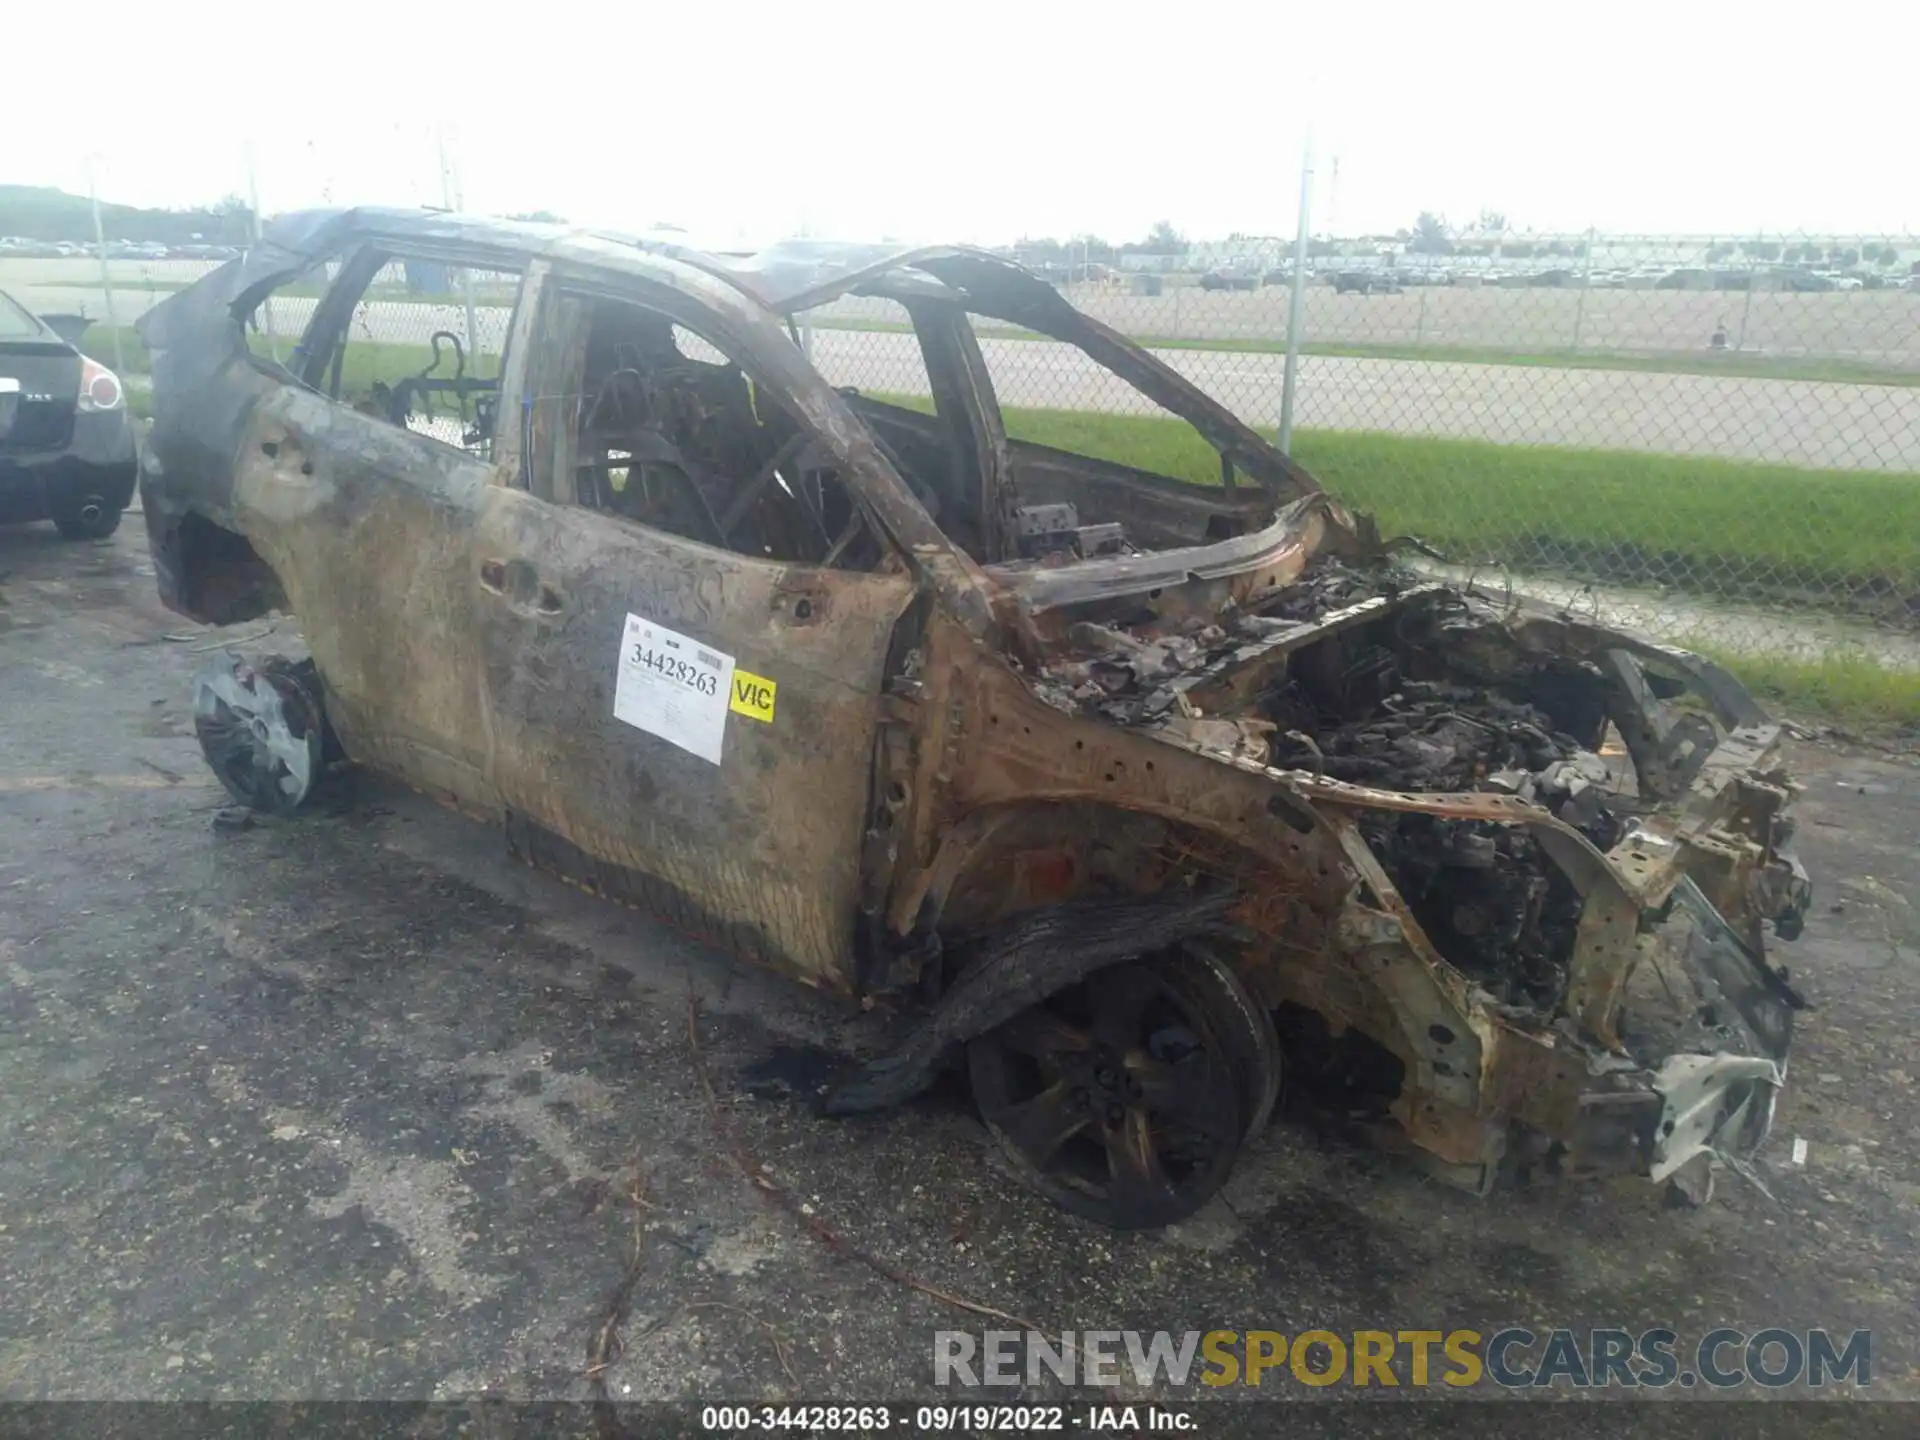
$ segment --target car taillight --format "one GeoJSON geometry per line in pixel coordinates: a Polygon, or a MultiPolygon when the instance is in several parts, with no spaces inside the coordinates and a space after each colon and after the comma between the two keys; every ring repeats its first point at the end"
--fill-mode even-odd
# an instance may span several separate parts
{"type": "Polygon", "coordinates": [[[112,371],[92,360],[84,357],[77,408],[84,412],[101,412],[115,410],[123,404],[124,394],[120,381],[112,371]]]}

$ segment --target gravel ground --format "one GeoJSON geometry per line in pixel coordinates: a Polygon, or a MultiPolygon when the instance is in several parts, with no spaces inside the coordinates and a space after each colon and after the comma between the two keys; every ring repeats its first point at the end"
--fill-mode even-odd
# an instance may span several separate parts
{"type": "MultiPolygon", "coordinates": [[[[1063,1328],[1422,1328],[1670,1324],[1688,1338],[1719,1324],[1873,1330],[1873,1397],[1917,1399],[1914,1221],[1920,1162],[1912,1036],[1920,1019],[1919,767],[1881,755],[1802,745],[1801,849],[1823,895],[1789,960],[1811,1000],[1763,1179],[1774,1199],[1730,1176],[1706,1210],[1672,1213],[1648,1186],[1535,1188],[1481,1200],[1437,1187],[1405,1165],[1282,1117],[1207,1212],[1165,1234],[1115,1235],[1065,1217],[1011,1182],[956,1086],[898,1113],[847,1124],[817,1118],[806,1105],[834,1053],[869,1036],[860,1017],[511,863],[496,832],[365,776],[303,820],[228,831],[191,733],[187,684],[215,637],[159,609],[137,514],[112,542],[71,548],[40,526],[0,532],[0,1178],[0,1399],[581,1398],[589,1352],[639,1241],[623,1342],[602,1377],[620,1399],[951,1399],[931,1386],[931,1333],[990,1324],[878,1273],[823,1233],[941,1290],[1063,1328]],[[741,1162],[767,1176],[797,1214],[742,1177],[741,1162]]],[[[1641,1407],[1559,1406],[1557,1432],[1615,1435],[1641,1407]]],[[[1270,1406],[1214,1407],[1202,1433],[1272,1433],[1270,1406]]],[[[1388,1434],[1460,1428],[1421,1409],[1364,1428],[1388,1434]]],[[[1849,1405],[1848,1433],[1910,1411],[1849,1405]]]]}

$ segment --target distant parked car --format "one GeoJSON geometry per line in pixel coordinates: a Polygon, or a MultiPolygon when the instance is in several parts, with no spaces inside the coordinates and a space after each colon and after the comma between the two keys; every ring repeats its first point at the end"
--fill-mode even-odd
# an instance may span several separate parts
{"type": "Polygon", "coordinates": [[[1215,272],[1209,272],[1201,277],[1199,282],[1200,288],[1207,291],[1240,290],[1253,290],[1258,288],[1259,281],[1257,277],[1250,275],[1228,275],[1215,272]]]}
{"type": "Polygon", "coordinates": [[[1712,275],[1707,269],[1696,267],[1684,267],[1674,269],[1661,276],[1655,283],[1654,288],[1664,290],[1702,290],[1712,288],[1712,275]]]}
{"type": "Polygon", "coordinates": [[[1831,278],[1833,289],[1843,291],[1857,291],[1864,289],[1864,282],[1861,277],[1850,275],[1836,275],[1831,278]]]}
{"type": "Polygon", "coordinates": [[[1836,288],[1833,278],[1828,275],[1804,271],[1789,271],[1782,278],[1782,288],[1790,291],[1806,293],[1829,292],[1836,288]]]}
{"type": "Polygon", "coordinates": [[[1401,288],[1391,277],[1377,272],[1358,271],[1337,272],[1333,282],[1337,293],[1373,294],[1378,293],[1399,293],[1401,288]]]}
{"type": "Polygon", "coordinates": [[[136,443],[120,380],[110,369],[82,355],[75,342],[0,291],[0,525],[50,520],[67,540],[99,538],[112,534],[132,497],[137,478],[136,443]]]}

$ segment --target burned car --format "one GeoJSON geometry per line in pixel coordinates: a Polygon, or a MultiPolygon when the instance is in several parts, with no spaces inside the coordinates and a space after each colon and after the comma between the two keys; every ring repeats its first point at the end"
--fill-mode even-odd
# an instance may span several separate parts
{"type": "Polygon", "coordinates": [[[1015,264],[965,247],[892,252],[799,241],[751,256],[713,256],[650,240],[422,213],[358,210],[286,217],[252,250],[148,314],[156,413],[143,474],[144,508],[164,602],[208,624],[295,613],[309,657],[216,666],[195,698],[202,743],[221,780],[247,804],[290,812],[308,796],[334,750],[499,825],[517,856],[898,1021],[897,1039],[827,1097],[838,1113],[899,1104],[963,1063],[988,1127],[1033,1187],[1075,1212],[1124,1228],[1177,1221],[1213,1195],[1288,1083],[1466,1187],[1528,1173],[1633,1174],[1699,1194],[1717,1160],[1741,1166],[1768,1134],[1799,998],[1766,947],[1797,932],[1810,886],[1792,857],[1778,729],[1725,671],[1694,655],[1418,568],[1226,408],[1015,264]],[[1127,394],[1180,428],[1209,469],[1181,477],[1027,438],[1033,415],[1005,403],[987,361],[992,347],[1047,347],[1102,395],[1127,394]],[[911,321],[886,337],[919,388],[835,389],[810,313],[847,295],[886,299],[911,321]],[[466,305],[382,300],[383,272],[442,266],[466,305]],[[291,349],[261,343],[269,305],[291,349]],[[275,291],[320,280],[304,309],[275,291]]]}

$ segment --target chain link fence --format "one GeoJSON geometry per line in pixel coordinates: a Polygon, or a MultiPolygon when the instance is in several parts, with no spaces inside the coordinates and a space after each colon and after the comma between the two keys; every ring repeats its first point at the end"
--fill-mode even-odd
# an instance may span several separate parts
{"type": "MultiPolygon", "coordinates": [[[[1303,283],[1293,453],[1334,491],[1392,533],[1417,536],[1450,568],[1719,653],[1822,662],[1837,654],[1920,673],[1920,239],[1910,236],[1679,237],[1452,232],[1424,224],[1416,234],[1312,243],[1303,283]]],[[[1280,422],[1293,287],[1293,242],[1277,238],[1190,245],[1016,247],[1015,253],[1085,311],[1142,343],[1269,436],[1280,422]]],[[[978,320],[982,349],[1012,433],[1179,473],[1217,479],[1211,453],[1181,446],[1184,424],[1074,349],[995,321],[978,320]]],[[[349,372],[392,381],[425,369],[435,334],[453,337],[433,374],[495,374],[518,278],[394,264],[373,280],[350,325],[349,372]]],[[[885,394],[926,398],[929,382],[906,312],[891,301],[851,295],[809,315],[808,348],[830,382],[885,394]]],[[[8,259],[1,283],[41,311],[80,310],[104,319],[94,258],[8,259]]],[[[218,260],[113,258],[116,318],[123,324],[218,260]]],[[[317,274],[278,293],[256,318],[255,345],[291,350],[325,281],[317,274]]],[[[456,394],[423,393],[425,425],[476,433],[456,394]]]]}
{"type": "MultiPolygon", "coordinates": [[[[1293,453],[1339,495],[1376,516],[1385,532],[1419,536],[1454,567],[1555,597],[1660,635],[1728,652],[1822,659],[1842,649],[1886,666],[1920,670],[1920,239],[1909,236],[1718,238],[1523,235],[1423,227],[1420,234],[1312,243],[1304,285],[1293,453]]],[[[1149,347],[1256,427],[1273,435],[1280,416],[1293,288],[1292,242],[1278,238],[1149,250],[1082,243],[1015,250],[1080,308],[1149,347]]],[[[1045,440],[1071,412],[1080,434],[1155,447],[1136,421],[1156,407],[1071,348],[991,322],[976,322],[1011,432],[1045,440]]],[[[833,382],[879,391],[924,395],[927,383],[903,314],[887,302],[853,296],[813,314],[814,358],[833,382]]]]}

